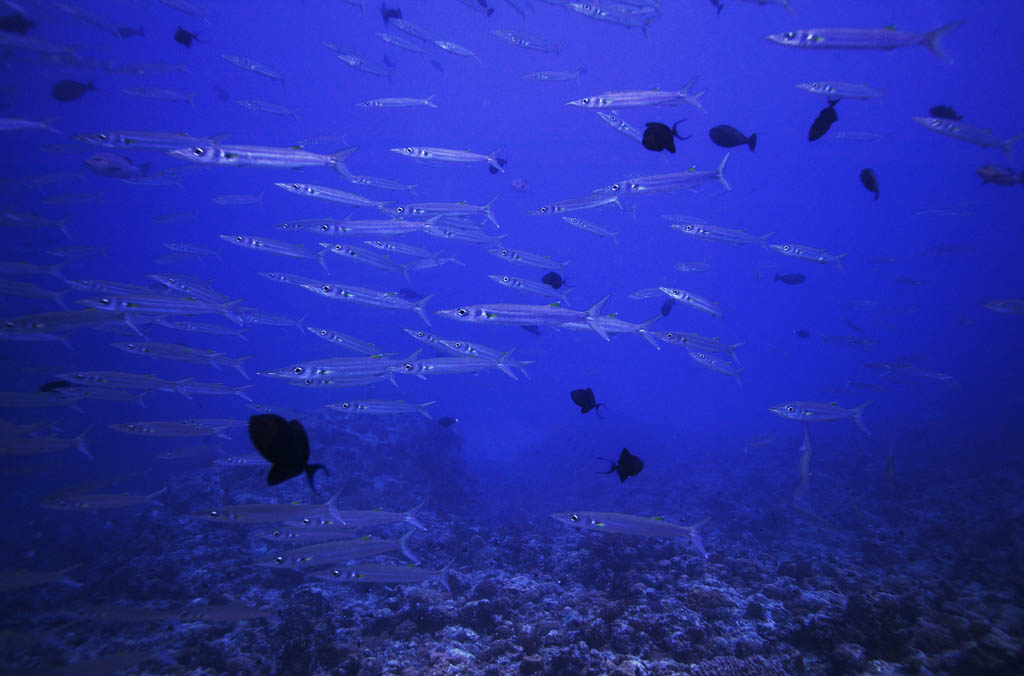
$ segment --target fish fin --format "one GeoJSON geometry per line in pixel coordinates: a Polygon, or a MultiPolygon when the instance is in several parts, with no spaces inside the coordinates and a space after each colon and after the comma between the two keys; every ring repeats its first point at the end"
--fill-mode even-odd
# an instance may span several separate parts
{"type": "Polygon", "coordinates": [[[420,530],[427,531],[426,527],[416,518],[416,514],[426,503],[426,501],[421,501],[420,503],[411,509],[404,513],[404,520],[411,525],[420,530]]]}
{"type": "Polygon", "coordinates": [[[847,253],[842,253],[844,254],[840,254],[835,258],[837,258],[836,263],[841,272],[845,272],[845,270],[842,265],[842,258],[843,258],[849,254],[847,253]]]}
{"type": "Polygon", "coordinates": [[[414,311],[423,319],[425,323],[429,326],[431,325],[428,317],[425,311],[425,307],[427,302],[434,297],[435,294],[432,294],[417,302],[414,307],[414,311]]]}
{"type": "Polygon", "coordinates": [[[941,38],[947,33],[960,26],[964,20],[960,20],[945,25],[926,34],[925,35],[922,44],[935,54],[949,63],[952,63],[952,59],[943,51],[940,42],[941,38]]]}
{"type": "Polygon", "coordinates": [[[75,445],[85,456],[93,461],[94,457],[89,451],[85,441],[86,434],[91,430],[93,426],[89,424],[75,439],[75,445]]]}
{"type": "Polygon", "coordinates": [[[345,163],[345,159],[359,149],[359,146],[352,146],[332,154],[330,164],[340,176],[346,180],[352,181],[352,175],[345,163]]]}
{"type": "Polygon", "coordinates": [[[610,469],[606,471],[597,471],[594,473],[603,474],[610,474],[617,469],[617,463],[611,459],[600,457],[596,457],[595,459],[607,461],[610,463],[610,469]]]}
{"type": "Polygon", "coordinates": [[[496,227],[500,229],[500,225],[495,219],[491,208],[500,195],[500,193],[494,196],[483,208],[483,212],[488,220],[490,220],[496,227]]]}
{"type": "Polygon", "coordinates": [[[731,188],[724,176],[724,169],[727,162],[731,154],[727,152],[720,163],[716,171],[717,178],[726,190],[731,190],[731,188]]]}
{"type": "Polygon", "coordinates": [[[865,426],[861,417],[865,409],[873,404],[875,400],[871,400],[855,408],[851,411],[853,420],[858,427],[868,436],[872,436],[870,432],[865,426]]]}
{"type": "Polygon", "coordinates": [[[421,561],[414,555],[408,547],[408,542],[412,535],[416,532],[416,528],[412,528],[403,535],[399,540],[401,550],[404,556],[410,560],[415,565],[421,565],[421,561]]]}
{"type": "Polygon", "coordinates": [[[338,509],[338,501],[341,495],[341,489],[338,489],[324,505],[330,515],[339,526],[342,526],[346,525],[346,521],[340,516],[340,512],[338,509]]]}
{"type": "Polygon", "coordinates": [[[1018,141],[1024,138],[1024,134],[1019,134],[1000,143],[1000,147],[1011,163],[1013,161],[1012,146],[1018,141]]]}
{"type": "Polygon", "coordinates": [[[704,545],[703,540],[700,534],[700,530],[710,521],[712,517],[708,517],[688,527],[690,531],[691,540],[695,546],[705,559],[707,559],[708,555],[704,545]]]}
{"type": "Polygon", "coordinates": [[[757,134],[755,133],[749,136],[747,142],[748,147],[752,152],[755,150],[757,138],[757,134]]]}
{"type": "Polygon", "coordinates": [[[660,351],[660,346],[649,331],[650,327],[654,325],[657,321],[661,319],[663,315],[659,314],[641,323],[639,331],[640,335],[652,345],[656,349],[660,351]]]}
{"type": "Polygon", "coordinates": [[[495,174],[500,172],[504,173],[505,169],[504,168],[507,163],[507,158],[502,155],[505,151],[504,147],[501,147],[489,154],[487,158],[489,166],[490,173],[495,174]]]}
{"type": "Polygon", "coordinates": [[[497,368],[510,377],[515,380],[518,380],[517,376],[509,369],[508,360],[515,348],[506,353],[504,353],[497,359],[497,368]]]}
{"type": "Polygon", "coordinates": [[[420,413],[428,419],[433,420],[432,416],[426,411],[426,407],[436,403],[436,400],[434,401],[427,402],[417,405],[419,414],[420,413]]]}

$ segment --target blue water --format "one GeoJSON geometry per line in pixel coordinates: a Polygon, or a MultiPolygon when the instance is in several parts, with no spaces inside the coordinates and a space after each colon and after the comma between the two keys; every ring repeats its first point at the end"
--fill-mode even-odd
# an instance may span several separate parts
{"type": "MultiPolygon", "coordinates": [[[[503,2],[488,16],[451,0],[400,2],[403,18],[476,53],[478,60],[431,49],[425,57],[387,45],[373,34],[386,29],[377,7],[333,2],[203,2],[208,21],[154,2],[81,3],[116,26],[143,27],[146,35],[122,39],[43,3],[22,3],[37,38],[74,48],[78,64],[56,63],[24,49],[5,50],[1,116],[51,122],[61,133],[4,131],[3,210],[65,220],[71,241],[49,228],[4,227],[2,260],[53,265],[48,248],[95,246],[103,255],[68,259],[63,276],[150,285],[153,272],[194,275],[243,305],[357,336],[400,358],[420,348],[403,327],[481,343],[533,362],[516,381],[497,371],[325,390],[292,388],[256,372],[316,359],[353,355],[290,327],[252,326],[240,339],[146,327],[145,339],[245,356],[247,373],[125,354],[109,344],[141,337],[83,328],[66,334],[70,349],[51,341],[3,341],[4,390],[30,392],[59,373],[94,369],[243,385],[262,407],[304,414],[315,462],[326,462],[332,475],[316,477],[324,497],[344,486],[347,507],[404,510],[430,496],[422,548],[434,569],[456,560],[451,604],[466,606],[481,578],[529,575],[562,608],[590,588],[635,603],[628,586],[642,577],[657,596],[687,598],[657,560],[672,558],[697,585],[719,581],[744,598],[768,583],[729,581],[730,561],[842,558],[881,533],[917,533],[883,546],[894,558],[851,562],[869,580],[900,574],[945,579],[943,560],[968,556],[956,585],[976,584],[1019,608],[1021,590],[998,579],[1020,575],[1020,341],[1020,315],[986,310],[986,301],[1021,297],[1019,217],[1023,187],[983,184],[974,171],[986,164],[1021,168],[1001,152],[932,133],[911,121],[936,105],[952,105],[970,123],[1004,140],[1021,132],[1017,37],[1022,14],[1004,2],[792,3],[792,11],[729,1],[719,15],[707,1],[666,2],[647,31],[602,23],[538,0],[523,19],[503,2]],[[475,303],[549,303],[502,287],[486,275],[507,274],[539,280],[543,270],[506,264],[478,245],[415,234],[383,237],[455,255],[461,263],[413,273],[412,288],[428,296],[429,328],[414,314],[330,300],[256,275],[273,270],[388,292],[411,286],[400,276],[327,256],[328,267],[224,244],[220,234],[263,236],[316,248],[323,237],[274,227],[302,218],[385,218],[379,212],[289,195],[274,182],[306,182],[402,203],[429,201],[493,203],[497,223],[481,226],[505,245],[569,262],[564,273],[575,310],[611,295],[603,311],[637,323],[657,315],[665,298],[629,299],[639,289],[676,286],[716,301],[725,314],[718,319],[677,303],[654,327],[738,342],[739,379],[702,369],[683,349],[625,334],[606,342],[593,332],[455,323],[432,313],[475,303]],[[117,130],[180,132],[233,144],[287,147],[315,137],[331,137],[304,147],[323,154],[358,145],[346,162],[349,171],[415,185],[415,194],[355,186],[327,167],[288,169],[217,166],[184,172],[177,187],[136,185],[90,173],[82,162],[97,152],[114,151],[154,174],[186,164],[155,150],[129,152],[76,142],[73,135],[117,130]],[[632,177],[717,167],[726,153],[729,186],[626,198],[616,207],[571,213],[620,233],[616,243],[528,211],[632,177]],[[694,77],[707,112],[685,105],[617,110],[632,126],[680,121],[676,154],[651,152],[567,101],[619,89],[679,89],[694,77]],[[963,19],[941,42],[950,62],[919,46],[885,52],[787,49],[761,37],[799,27],[895,27],[923,32],[963,19]],[[707,565],[689,544],[575,533],[547,515],[577,509],[647,515],[687,524],[706,518],[707,565]],[[862,417],[871,437],[846,420],[809,425],[814,454],[808,491],[796,506],[829,519],[833,531],[791,518],[804,428],[767,410],[789,400],[870,406],[862,417]],[[786,258],[762,246],[700,241],[671,229],[667,213],[845,255],[840,267],[786,258]],[[812,144],[806,131],[827,101],[793,86],[816,79],[863,83],[885,92],[878,100],[840,100],[831,132],[812,144]],[[345,417],[321,406],[350,399],[403,399],[459,421],[447,430],[419,416],[345,417]],[[483,164],[430,166],[388,151],[409,145],[506,153],[506,171],[492,176],[483,164]],[[625,482],[594,473],[625,446],[645,460],[645,471],[625,482]],[[497,27],[529,32],[561,45],[557,55],[518,49],[488,33],[497,27]],[[351,69],[320,43],[327,39],[377,64],[394,62],[389,79],[351,69]],[[717,147],[707,130],[723,123],[757,135],[757,149],[717,147]],[[160,264],[165,242],[186,242],[219,251],[220,257],[160,264]],[[371,98],[433,96],[436,108],[373,109],[354,105],[371,98]],[[194,95],[194,104],[126,96],[132,87],[160,87],[194,95]],[[245,55],[282,73],[283,83],[231,66],[221,54],[245,55]],[[56,101],[49,89],[62,78],[95,83],[79,100],[56,101]],[[577,412],[568,392],[593,387],[605,418],[577,412]],[[110,69],[136,63],[183,64],[181,71],[134,77],[110,69]],[[236,99],[259,99],[296,110],[297,118],[245,110],[236,99]],[[867,363],[908,364],[949,378],[912,377],[865,367],[867,363]],[[582,69],[579,81],[539,82],[521,78],[532,71],[582,69]],[[597,570],[619,571],[609,580],[557,562],[580,556],[597,570]],[[236,194],[258,196],[258,205],[218,206],[211,198],[236,194]],[[857,177],[867,167],[879,177],[877,202],[857,177]],[[171,39],[179,25],[199,35],[189,50],[171,39]],[[980,530],[1010,533],[991,547],[974,540],[980,530]],[[825,340],[836,335],[871,339],[867,348],[825,340]],[[774,281],[777,272],[807,275],[799,286],[774,281]],[[707,272],[678,273],[682,261],[708,263],[707,272]],[[353,430],[389,439],[376,446],[350,436],[353,430]],[[83,204],[47,204],[78,192],[89,195],[83,204]],[[872,133],[874,140],[842,139],[844,132],[872,133]]],[[[297,573],[249,569],[239,530],[231,557],[211,554],[224,531],[202,529],[184,515],[235,502],[316,501],[302,479],[267,488],[259,472],[233,473],[196,458],[167,463],[154,455],[194,441],[129,436],[108,427],[124,422],[214,417],[244,420],[252,413],[241,398],[150,393],[133,403],[84,401],[75,409],[10,408],[1,415],[15,424],[54,422],[34,434],[68,438],[87,428],[92,462],[71,449],[40,457],[4,457],[3,499],[10,522],[0,568],[54,570],[78,563],[77,587],[55,584],[20,591],[0,618],[3,627],[55,632],[60,650],[14,648],[4,652],[12,673],[50,669],[134,645],[174,654],[130,673],[400,673],[359,661],[355,647],[288,671],[276,649],[239,630],[227,636],[233,652],[265,656],[247,670],[154,631],[58,623],[52,609],[71,605],[186,601],[216,592],[175,577],[202,566],[247,572],[248,604],[290,613],[282,589],[319,590],[297,573]],[[111,511],[53,512],[38,505],[48,494],[129,472],[143,472],[100,491],[145,494],[171,486],[155,503],[111,511]],[[126,570],[150,583],[121,595],[115,579],[126,570]]],[[[734,635],[720,626],[721,642],[675,655],[677,667],[652,666],[673,651],[638,640],[589,647],[605,655],[564,663],[544,653],[546,673],[612,673],[628,656],[646,664],[644,673],[719,673],[684,669],[724,656],[749,662],[727,673],[755,673],[751,655],[779,661],[781,673],[850,673],[832,653],[837,643],[867,643],[867,657],[909,671],[910,653],[889,654],[854,634],[816,647],[764,630],[756,652],[736,652],[734,635]]],[[[915,643],[927,673],[1019,673],[1021,619],[1010,612],[993,623],[1009,645],[985,670],[915,643]]],[[[373,637],[377,660],[404,641],[447,648],[470,643],[429,624],[404,637],[352,621],[334,638],[373,637]]],[[[325,592],[337,604],[400,608],[414,588],[363,585],[325,592]]],[[[457,673],[518,673],[535,655],[525,642],[515,657],[479,655],[457,673]]],[[[4,318],[59,309],[47,299],[6,298],[4,318]]],[[[220,455],[252,454],[243,426],[229,431],[220,455]]],[[[505,614],[524,624],[547,613],[511,599],[505,614]]],[[[958,634],[953,649],[965,655],[988,639],[958,634]]],[[[456,673],[394,654],[414,673],[456,673]]],[[[59,291],[61,282],[46,276],[17,278],[59,291]]],[[[922,606],[956,614],[931,596],[922,606]]],[[[477,627],[481,646],[497,636],[477,627]]],[[[71,302],[99,294],[72,290],[71,302]]]]}

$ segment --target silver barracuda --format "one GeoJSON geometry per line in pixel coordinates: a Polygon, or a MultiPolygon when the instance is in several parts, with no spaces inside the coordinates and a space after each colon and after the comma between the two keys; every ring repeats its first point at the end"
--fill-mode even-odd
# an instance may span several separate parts
{"type": "Polygon", "coordinates": [[[761,236],[754,235],[743,230],[703,223],[672,223],[670,227],[684,234],[707,240],[740,245],[751,244],[761,244],[767,247],[766,242],[776,233],[771,232],[761,236]]]}
{"type": "Polygon", "coordinates": [[[389,206],[394,202],[377,201],[355,194],[329,187],[307,184],[278,182],[276,186],[297,195],[330,201],[356,207],[376,208],[387,213],[391,213],[389,206]]]}
{"type": "Polygon", "coordinates": [[[720,352],[733,355],[734,351],[745,343],[727,344],[717,338],[704,337],[698,334],[676,331],[649,331],[650,335],[670,345],[708,352],[720,352]]]}
{"type": "Polygon", "coordinates": [[[513,325],[544,325],[557,327],[569,322],[584,322],[604,340],[610,340],[600,321],[600,313],[610,296],[604,297],[586,311],[578,311],[560,307],[556,305],[492,304],[469,305],[449,310],[438,310],[435,314],[453,320],[475,323],[513,325]]]}
{"type": "Polygon", "coordinates": [[[575,216],[563,216],[562,220],[576,228],[595,235],[612,239],[618,245],[617,236],[623,231],[616,231],[614,232],[588,221],[575,216]]]}
{"type": "MultiPolygon", "coordinates": [[[[492,35],[515,47],[547,53],[553,53],[557,55],[559,52],[559,45],[545,39],[524,32],[505,29],[495,29],[488,32],[492,35]]],[[[537,77],[531,79],[557,79],[553,78],[537,77]]],[[[578,77],[578,70],[574,77],[578,77]]]]}
{"type": "Polygon", "coordinates": [[[903,47],[924,46],[941,58],[950,62],[949,57],[941,49],[940,40],[945,34],[960,26],[963,22],[957,21],[926,33],[918,33],[887,28],[873,29],[843,28],[830,28],[798,29],[765,36],[764,40],[783,46],[807,49],[823,49],[890,50],[903,47]]]}
{"type": "Polygon", "coordinates": [[[796,88],[806,91],[806,92],[826,97],[829,101],[835,101],[843,99],[858,99],[863,100],[881,98],[883,94],[882,90],[875,89],[863,84],[829,81],[818,81],[814,82],[797,83],[796,88]]]}
{"type": "Polygon", "coordinates": [[[428,296],[415,303],[404,299],[395,292],[378,291],[354,286],[349,286],[332,282],[322,282],[317,285],[300,285],[305,289],[326,298],[341,300],[387,309],[402,310],[411,310],[417,313],[426,324],[430,325],[429,319],[425,312],[426,303],[434,296],[428,296]]]}
{"type": "Polygon", "coordinates": [[[345,164],[345,159],[357,150],[356,146],[350,147],[333,154],[320,154],[294,147],[284,147],[233,145],[209,143],[205,144],[194,144],[187,147],[179,146],[173,150],[169,150],[167,154],[173,157],[201,164],[217,166],[262,167],[285,168],[293,169],[324,166],[332,168],[344,178],[348,179],[351,175],[345,164]]]}
{"type": "Polygon", "coordinates": [[[77,140],[104,147],[128,150],[173,150],[204,143],[210,140],[181,133],[175,133],[144,131],[109,131],[74,136],[77,140]]]}
{"type": "Polygon", "coordinates": [[[380,539],[368,537],[354,538],[317,543],[291,550],[255,561],[253,565],[271,568],[303,568],[330,565],[345,561],[355,560],[399,551],[415,565],[420,564],[419,559],[408,549],[408,541],[416,531],[411,529],[399,540],[380,539]]]}
{"type": "MultiPolygon", "coordinates": [[[[498,369],[516,381],[518,377],[511,371],[509,359],[511,355],[511,353],[501,355],[494,359],[477,356],[440,357],[405,361],[398,367],[397,372],[413,375],[423,379],[431,375],[439,375],[473,373],[493,369],[498,369]]],[[[532,362],[514,362],[519,368],[532,362]]]]}
{"type": "Polygon", "coordinates": [[[864,424],[861,417],[865,409],[875,402],[870,401],[851,409],[844,409],[834,402],[827,403],[800,401],[787,401],[772,407],[769,410],[779,416],[791,420],[806,422],[831,421],[843,419],[850,419],[858,426],[865,435],[870,436],[870,432],[864,424]]]}
{"type": "Polygon", "coordinates": [[[325,582],[372,583],[395,585],[400,584],[419,584],[431,580],[436,579],[450,592],[447,581],[447,576],[451,563],[439,571],[412,566],[387,565],[364,563],[358,563],[313,573],[311,577],[325,582]]]}
{"type": "Polygon", "coordinates": [[[320,245],[324,251],[334,254],[346,260],[370,266],[382,270],[400,274],[409,282],[408,273],[410,266],[397,264],[386,255],[377,253],[373,251],[354,246],[338,243],[331,243],[321,242],[320,245]]]}
{"type": "Polygon", "coordinates": [[[464,202],[454,202],[415,203],[395,206],[384,210],[388,213],[400,218],[407,218],[412,217],[429,219],[439,216],[473,216],[482,215],[500,229],[500,224],[496,221],[491,208],[500,195],[496,195],[489,202],[483,205],[475,205],[464,202]]]}
{"type": "Polygon", "coordinates": [[[434,147],[406,146],[405,147],[391,148],[391,152],[429,164],[443,164],[447,163],[468,164],[487,163],[490,173],[494,174],[505,171],[506,160],[502,155],[503,149],[498,149],[487,155],[465,151],[434,147]]]}
{"type": "Polygon", "coordinates": [[[379,33],[374,33],[378,38],[391,45],[419,54],[425,54],[426,51],[421,44],[392,33],[379,33]]]}
{"type": "Polygon", "coordinates": [[[372,108],[395,108],[418,107],[424,107],[439,108],[433,101],[433,95],[423,98],[397,97],[390,97],[374,99],[355,104],[358,106],[372,108]]]}
{"type": "Polygon", "coordinates": [[[664,106],[675,105],[686,103],[706,112],[702,104],[701,99],[706,92],[706,89],[695,93],[689,91],[698,78],[694,78],[680,90],[637,90],[604,92],[600,94],[585,97],[567,102],[570,106],[587,108],[616,109],[631,107],[664,106]]]}
{"type": "Polygon", "coordinates": [[[308,327],[307,325],[306,330],[312,334],[337,346],[366,355],[375,355],[380,354],[380,350],[373,344],[343,333],[320,327],[308,327]]]}
{"type": "Polygon", "coordinates": [[[137,295],[133,296],[115,296],[78,300],[77,302],[92,308],[122,315],[124,323],[141,335],[143,335],[137,327],[140,315],[187,314],[219,314],[239,324],[243,323],[240,317],[233,311],[232,306],[239,301],[221,304],[212,304],[190,299],[156,295],[150,296],[137,295]]]}
{"type": "Polygon", "coordinates": [[[657,192],[676,192],[686,190],[694,190],[707,183],[717,181],[727,190],[732,190],[724,176],[724,168],[730,156],[728,152],[715,170],[702,170],[691,169],[687,171],[636,177],[637,178],[626,179],[596,190],[596,194],[625,194],[633,196],[657,192]]]}
{"type": "Polygon", "coordinates": [[[691,526],[676,525],[659,517],[650,517],[608,512],[577,511],[571,512],[553,513],[552,517],[563,523],[592,531],[608,533],[654,537],[681,537],[689,539],[705,559],[708,556],[699,532],[711,517],[691,526]]]}
{"type": "Polygon", "coordinates": [[[387,415],[413,413],[418,413],[431,420],[432,416],[426,411],[426,407],[436,403],[433,401],[417,404],[407,402],[400,400],[393,401],[385,400],[367,399],[365,400],[353,400],[330,404],[326,404],[324,408],[344,413],[387,415]]]}
{"type": "Polygon", "coordinates": [[[932,117],[913,117],[914,121],[925,128],[936,133],[987,148],[991,147],[1001,149],[1012,162],[1012,146],[1024,137],[1023,133],[1004,140],[1000,140],[988,129],[984,129],[972,126],[956,120],[932,117]]]}
{"type": "Polygon", "coordinates": [[[720,374],[736,378],[737,382],[741,384],[739,378],[744,369],[743,366],[733,359],[731,353],[718,352],[714,351],[706,351],[692,348],[687,350],[690,357],[700,365],[713,371],[720,374]]]}
{"type": "Polygon", "coordinates": [[[386,219],[347,220],[326,218],[324,219],[306,219],[281,223],[277,227],[283,230],[312,232],[330,236],[364,235],[399,235],[426,230],[427,222],[386,219]]]}
{"type": "Polygon", "coordinates": [[[608,126],[638,143],[642,143],[643,137],[643,132],[623,119],[611,113],[600,111],[595,112],[608,126]]]}
{"type": "Polygon", "coordinates": [[[768,247],[781,254],[786,256],[823,264],[836,264],[839,269],[843,271],[842,260],[847,254],[832,254],[822,249],[796,244],[773,244],[768,247]]]}
{"type": "Polygon", "coordinates": [[[571,307],[567,294],[570,289],[568,289],[564,292],[553,288],[546,284],[527,279],[506,275],[489,275],[489,278],[503,286],[527,293],[532,293],[548,297],[556,298],[567,307],[571,307]]]}
{"type": "Polygon", "coordinates": [[[227,54],[221,54],[222,58],[229,63],[239,68],[271,79],[280,81],[284,87],[284,76],[274,69],[266,65],[247,57],[227,54]]]}
{"type": "Polygon", "coordinates": [[[688,291],[676,288],[664,287],[658,287],[662,292],[677,301],[718,318],[722,317],[723,314],[717,303],[708,299],[688,291]]]}
{"type": "Polygon", "coordinates": [[[590,209],[607,206],[613,204],[621,209],[621,203],[617,195],[596,193],[582,197],[563,200],[544,205],[528,212],[531,215],[538,215],[559,214],[567,212],[590,209]]]}
{"type": "Polygon", "coordinates": [[[289,257],[316,261],[326,270],[325,252],[306,249],[303,245],[250,235],[235,235],[223,234],[218,236],[224,241],[240,247],[289,257]]]}
{"type": "Polygon", "coordinates": [[[503,248],[488,249],[489,253],[508,262],[520,265],[546,270],[552,270],[556,269],[562,271],[569,261],[562,262],[558,262],[552,259],[548,256],[530,253],[522,250],[503,248]]]}
{"type": "MultiPolygon", "coordinates": [[[[651,337],[650,327],[663,317],[660,313],[650,319],[638,324],[623,320],[613,314],[600,316],[597,320],[597,324],[609,335],[613,334],[632,333],[642,337],[657,350],[661,349],[659,344],[651,337]]],[[[568,322],[558,327],[575,330],[590,330],[590,326],[582,322],[568,322]]]]}

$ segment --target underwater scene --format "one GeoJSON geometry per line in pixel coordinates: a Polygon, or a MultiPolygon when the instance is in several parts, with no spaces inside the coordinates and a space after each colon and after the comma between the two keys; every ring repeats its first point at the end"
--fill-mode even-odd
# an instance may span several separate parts
{"type": "Polygon", "coordinates": [[[0,243],[0,567],[0,675],[337,676],[1019,676],[1024,673],[1024,234],[1024,91],[1018,65],[1024,9],[1010,2],[741,0],[0,0],[0,243]]]}

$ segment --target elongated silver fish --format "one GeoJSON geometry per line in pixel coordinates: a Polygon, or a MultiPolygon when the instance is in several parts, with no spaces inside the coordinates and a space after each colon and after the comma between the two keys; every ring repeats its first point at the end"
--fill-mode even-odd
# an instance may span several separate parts
{"type": "Polygon", "coordinates": [[[324,166],[332,168],[344,178],[349,179],[351,175],[345,164],[345,159],[358,150],[357,146],[346,148],[333,154],[320,154],[294,147],[253,146],[206,143],[183,147],[179,145],[176,149],[167,151],[170,156],[199,164],[222,166],[269,167],[296,169],[306,167],[324,166]]]}
{"type": "Polygon", "coordinates": [[[834,263],[843,271],[842,260],[847,254],[832,254],[822,249],[796,244],[773,244],[768,247],[781,254],[786,256],[823,264],[827,264],[834,263]]]}
{"type": "Polygon", "coordinates": [[[488,249],[488,252],[497,257],[508,262],[520,265],[546,270],[555,270],[564,271],[564,267],[570,261],[560,262],[556,261],[548,256],[536,254],[521,250],[507,248],[488,249]]]}
{"type": "Polygon", "coordinates": [[[378,564],[359,563],[314,573],[310,576],[326,582],[360,582],[386,584],[419,584],[436,578],[450,593],[447,581],[447,575],[452,563],[447,564],[441,571],[411,566],[383,565],[378,564]]]}
{"type": "Polygon", "coordinates": [[[727,153],[715,170],[701,170],[691,169],[687,171],[636,177],[620,181],[596,190],[594,194],[626,194],[632,196],[658,192],[676,192],[686,190],[695,190],[705,184],[716,181],[720,183],[726,190],[732,190],[724,176],[724,168],[731,154],[727,153]]]}
{"type": "Polygon", "coordinates": [[[574,216],[563,216],[562,220],[576,228],[595,235],[612,239],[618,245],[617,236],[623,231],[611,231],[584,219],[574,216]]]}
{"type": "Polygon", "coordinates": [[[489,172],[493,174],[505,171],[506,160],[502,155],[504,149],[500,148],[487,155],[465,151],[435,147],[413,146],[405,146],[405,147],[391,148],[391,152],[423,162],[434,164],[448,163],[467,164],[483,163],[488,165],[489,172]]]}
{"type": "Polygon", "coordinates": [[[330,565],[385,554],[398,550],[415,565],[419,565],[420,561],[408,548],[408,541],[416,531],[410,530],[398,540],[378,539],[369,536],[317,543],[295,549],[255,561],[253,565],[272,568],[303,568],[330,565]]]}
{"type": "Polygon", "coordinates": [[[610,339],[599,320],[602,310],[610,295],[601,299],[586,311],[573,310],[555,305],[493,304],[470,305],[448,310],[439,310],[434,313],[453,320],[475,323],[486,323],[510,325],[545,325],[558,327],[568,322],[584,322],[604,340],[610,339]]]}
{"type": "Polygon", "coordinates": [[[320,199],[357,207],[372,207],[388,213],[392,211],[389,207],[394,202],[375,201],[356,194],[324,186],[295,183],[284,183],[278,182],[276,186],[298,195],[320,199]]]}
{"type": "Polygon", "coordinates": [[[567,307],[571,307],[567,294],[570,288],[563,292],[546,284],[523,278],[506,275],[489,275],[489,278],[503,286],[525,292],[532,293],[548,297],[556,298],[567,307]]]}
{"type": "Polygon", "coordinates": [[[418,413],[429,419],[433,417],[426,411],[426,407],[437,402],[433,401],[417,404],[411,403],[401,400],[394,401],[371,399],[363,400],[353,400],[330,404],[326,404],[325,408],[336,411],[346,413],[376,414],[385,415],[412,413],[418,413]]]}
{"type": "MultiPolygon", "coordinates": [[[[515,47],[548,53],[553,53],[557,55],[559,53],[560,45],[540,37],[523,32],[505,29],[495,29],[488,32],[496,37],[515,47]]],[[[559,79],[556,77],[535,77],[525,76],[531,79],[559,79]]],[[[577,71],[575,75],[567,79],[578,77],[580,71],[577,71]]]]}
{"type": "Polygon", "coordinates": [[[372,108],[395,108],[418,107],[424,107],[439,108],[433,101],[433,95],[423,98],[395,97],[390,97],[374,99],[355,104],[358,106],[372,108]]]}
{"type": "Polygon", "coordinates": [[[863,84],[829,81],[816,81],[812,82],[798,83],[796,87],[810,93],[826,97],[830,101],[837,101],[841,99],[873,99],[880,98],[884,91],[875,89],[863,84]]]}
{"type": "Polygon", "coordinates": [[[863,49],[890,50],[901,47],[924,46],[944,60],[951,61],[941,48],[940,39],[947,33],[960,26],[964,21],[956,21],[926,33],[918,33],[887,28],[876,29],[832,28],[798,29],[765,36],[765,40],[783,46],[810,49],[863,49]]]}
{"type": "Polygon", "coordinates": [[[588,530],[609,533],[655,537],[681,537],[688,538],[705,559],[707,555],[699,530],[711,519],[709,517],[691,526],[673,524],[660,517],[650,517],[608,512],[578,511],[555,513],[551,516],[561,522],[588,530]]]}
{"type": "Polygon", "coordinates": [[[691,292],[677,288],[663,287],[658,287],[661,291],[673,299],[689,306],[718,318],[722,317],[723,314],[717,303],[708,299],[691,292]]]}
{"type": "Polygon", "coordinates": [[[642,143],[643,137],[643,132],[623,119],[611,113],[600,111],[595,112],[608,126],[638,143],[642,143]]]}
{"type": "Polygon", "coordinates": [[[1009,160],[1013,161],[1012,148],[1015,143],[1024,138],[1024,133],[1002,140],[996,137],[991,130],[975,127],[956,120],[932,117],[913,117],[914,121],[925,128],[937,133],[983,147],[992,147],[1001,149],[1009,160]]]}
{"type": "Polygon", "coordinates": [[[298,115],[296,110],[274,103],[260,100],[244,99],[234,101],[235,103],[246,109],[258,112],[263,112],[280,116],[289,117],[298,120],[298,115]]]}
{"type": "Polygon", "coordinates": [[[690,90],[696,81],[696,77],[691,80],[680,90],[634,90],[606,92],[569,101],[566,105],[585,108],[616,109],[620,108],[677,105],[681,103],[686,103],[706,112],[701,100],[707,89],[692,94],[690,90]]]}
{"type": "Polygon", "coordinates": [[[768,410],[783,418],[805,422],[832,421],[842,419],[851,419],[867,437],[871,434],[864,424],[861,417],[865,409],[875,402],[870,401],[851,409],[844,409],[834,402],[827,403],[800,401],[787,401],[772,407],[768,410]]]}
{"type": "Polygon", "coordinates": [[[687,223],[673,223],[669,227],[685,234],[707,240],[741,245],[759,243],[766,246],[766,241],[776,233],[771,232],[761,236],[757,236],[740,229],[731,228],[704,223],[689,222],[687,223]]]}
{"type": "Polygon", "coordinates": [[[227,54],[222,54],[221,57],[229,63],[243,70],[258,74],[267,78],[280,81],[284,87],[284,76],[274,69],[266,65],[247,57],[227,54]]]}

